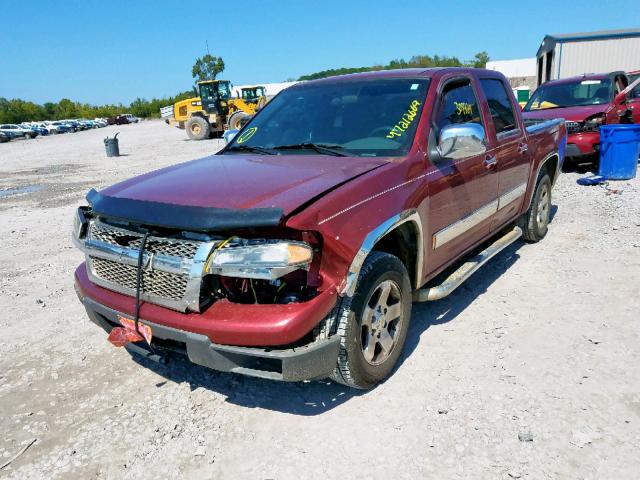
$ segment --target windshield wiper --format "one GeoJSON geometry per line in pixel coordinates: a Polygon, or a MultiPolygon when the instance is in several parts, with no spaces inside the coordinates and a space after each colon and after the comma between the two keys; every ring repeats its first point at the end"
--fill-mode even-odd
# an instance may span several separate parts
{"type": "Polygon", "coordinates": [[[242,151],[261,154],[266,155],[275,155],[275,153],[270,149],[263,147],[258,146],[240,145],[233,145],[226,149],[223,153],[234,151],[238,151],[238,152],[242,151]]]}
{"type": "Polygon", "coordinates": [[[317,144],[309,142],[305,142],[297,144],[284,145],[272,147],[273,150],[314,150],[319,153],[331,155],[336,156],[348,156],[347,154],[341,151],[343,147],[339,145],[317,144]]]}

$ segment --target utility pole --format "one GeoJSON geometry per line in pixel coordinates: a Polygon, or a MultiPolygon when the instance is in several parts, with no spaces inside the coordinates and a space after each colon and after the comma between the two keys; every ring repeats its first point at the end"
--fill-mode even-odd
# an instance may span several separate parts
{"type": "Polygon", "coordinates": [[[208,40],[205,40],[206,44],[207,54],[210,55],[208,43],[208,40]]]}

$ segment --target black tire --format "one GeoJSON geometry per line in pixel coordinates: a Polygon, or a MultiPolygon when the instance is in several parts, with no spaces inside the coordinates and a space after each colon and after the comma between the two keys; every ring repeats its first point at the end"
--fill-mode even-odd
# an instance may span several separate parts
{"type": "Polygon", "coordinates": [[[551,203],[551,181],[548,174],[544,173],[538,180],[529,209],[519,218],[517,225],[523,230],[523,239],[528,242],[533,243],[540,241],[546,236],[550,219],[551,203]]]}
{"type": "Polygon", "coordinates": [[[192,140],[201,140],[209,138],[210,133],[211,129],[209,122],[205,119],[201,117],[195,116],[197,117],[192,117],[187,120],[185,127],[188,137],[192,140]]]}
{"type": "Polygon", "coordinates": [[[400,356],[404,346],[411,319],[412,295],[409,276],[405,267],[397,257],[386,253],[373,251],[369,254],[361,269],[355,294],[352,298],[345,297],[320,328],[322,334],[326,335],[333,331],[342,338],[336,367],[330,378],[345,385],[360,389],[369,389],[386,379],[392,372],[400,356]],[[375,313],[367,323],[364,318],[365,311],[375,313]],[[386,300],[382,302],[386,286],[391,287],[386,300]],[[396,318],[386,318],[386,315],[395,315],[395,311],[400,315],[396,318]],[[380,310],[371,306],[381,307],[381,303],[385,306],[380,310]],[[385,342],[389,348],[384,347],[385,342]]]}
{"type": "Polygon", "coordinates": [[[251,116],[242,111],[235,111],[229,118],[228,125],[228,129],[230,130],[234,129],[239,130],[250,117],[251,116]]]}

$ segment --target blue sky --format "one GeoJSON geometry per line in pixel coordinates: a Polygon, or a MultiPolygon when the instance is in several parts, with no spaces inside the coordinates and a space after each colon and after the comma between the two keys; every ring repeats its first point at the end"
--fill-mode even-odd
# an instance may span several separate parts
{"type": "Polygon", "coordinates": [[[544,34],[640,27],[640,10],[636,0],[621,0],[568,2],[543,0],[534,2],[449,0],[434,1],[322,0],[241,0],[187,2],[155,0],[101,1],[43,0],[5,1],[0,8],[0,97],[29,99],[36,102],[55,101],[65,97],[88,103],[129,102],[137,97],[149,98],[172,95],[192,86],[191,69],[195,58],[207,52],[204,41],[208,40],[211,53],[223,57],[228,66],[222,76],[236,84],[276,82],[333,67],[369,65],[418,54],[454,55],[469,60],[477,51],[486,50],[492,59],[510,59],[534,56],[544,34]]]}

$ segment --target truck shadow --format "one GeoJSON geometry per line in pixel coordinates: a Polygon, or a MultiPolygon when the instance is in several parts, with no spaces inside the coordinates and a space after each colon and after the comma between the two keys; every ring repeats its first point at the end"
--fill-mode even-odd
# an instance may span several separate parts
{"type": "MultiPolygon", "coordinates": [[[[225,396],[227,402],[248,408],[260,408],[303,416],[313,416],[322,414],[343,404],[352,398],[367,394],[369,392],[352,389],[327,380],[292,383],[278,382],[234,374],[217,372],[191,363],[183,357],[172,356],[167,364],[155,363],[132,354],[134,361],[172,382],[189,384],[192,390],[202,388],[225,396]]],[[[403,353],[396,369],[401,369],[405,360],[416,350],[423,335],[433,326],[451,322],[478,297],[487,291],[491,284],[513,265],[519,258],[518,250],[523,246],[523,241],[517,241],[495,257],[448,297],[436,302],[414,303],[413,308],[412,321],[403,353]]],[[[167,382],[158,383],[159,388],[167,382]]]]}
{"type": "MultiPolygon", "coordinates": [[[[328,380],[292,383],[273,381],[236,374],[219,372],[193,364],[183,357],[171,356],[166,364],[157,363],[132,354],[132,359],[143,367],[151,370],[168,380],[177,383],[188,383],[192,391],[201,388],[225,396],[226,402],[248,408],[259,408],[303,416],[315,416],[326,412],[344,403],[354,397],[365,394],[365,391],[355,390],[328,380]]],[[[163,381],[156,384],[160,389],[167,381],[163,381]]]]}
{"type": "Polygon", "coordinates": [[[402,364],[414,351],[418,346],[423,335],[430,327],[447,323],[453,320],[481,295],[520,258],[518,251],[524,244],[521,240],[514,243],[501,252],[492,259],[452,293],[444,299],[432,302],[417,303],[413,304],[411,324],[403,353],[399,361],[397,369],[402,368],[402,364]]]}

